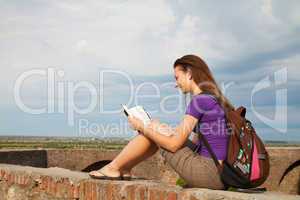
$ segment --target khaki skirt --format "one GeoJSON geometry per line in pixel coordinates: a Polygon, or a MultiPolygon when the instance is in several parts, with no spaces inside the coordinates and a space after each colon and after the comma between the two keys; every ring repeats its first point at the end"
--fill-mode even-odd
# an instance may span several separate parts
{"type": "Polygon", "coordinates": [[[159,148],[160,153],[165,160],[179,175],[183,179],[188,183],[187,187],[207,188],[212,189],[223,189],[225,188],[221,180],[214,162],[213,159],[199,155],[196,151],[195,153],[196,145],[192,141],[188,139],[182,147],[174,153],[171,152],[161,147],[159,148]]]}

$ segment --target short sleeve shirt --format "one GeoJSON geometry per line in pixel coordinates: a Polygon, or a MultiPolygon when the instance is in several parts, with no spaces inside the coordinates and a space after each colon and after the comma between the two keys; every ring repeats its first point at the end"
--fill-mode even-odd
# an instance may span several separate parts
{"type": "MultiPolygon", "coordinates": [[[[213,96],[205,94],[199,94],[194,96],[188,105],[185,113],[194,117],[198,119],[198,122],[194,130],[197,132],[201,131],[201,132],[206,138],[212,149],[216,155],[218,160],[222,160],[226,159],[227,153],[227,148],[229,136],[227,133],[225,114],[224,110],[213,96]]],[[[209,152],[204,143],[200,141],[197,145],[199,145],[198,154],[208,157],[211,157],[209,152]]]]}

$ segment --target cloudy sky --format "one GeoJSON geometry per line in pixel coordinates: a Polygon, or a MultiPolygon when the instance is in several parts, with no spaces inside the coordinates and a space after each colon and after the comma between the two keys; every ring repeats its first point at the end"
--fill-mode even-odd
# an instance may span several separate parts
{"type": "MultiPolygon", "coordinates": [[[[0,135],[82,136],[99,136],[106,132],[114,132],[113,125],[127,122],[123,115],[117,112],[109,114],[104,110],[117,110],[122,102],[129,105],[142,104],[155,117],[169,123],[177,123],[185,109],[176,109],[185,103],[181,94],[174,88],[172,65],[175,59],[186,54],[196,54],[203,58],[209,65],[220,85],[226,88],[225,92],[235,106],[244,105],[248,110],[247,117],[254,121],[260,135],[265,139],[300,141],[299,102],[300,62],[300,3],[296,0],[282,1],[274,0],[232,1],[221,2],[217,1],[182,0],[172,1],[162,0],[128,1],[122,0],[110,1],[106,0],[68,1],[48,0],[6,1],[0,0],[0,65],[1,69],[0,90],[0,135]],[[15,90],[16,86],[21,102],[29,108],[47,109],[40,114],[32,114],[21,109],[15,90]],[[52,89],[47,82],[52,71],[54,72],[53,99],[49,95],[52,89]],[[137,97],[137,93],[144,96],[138,102],[129,100],[131,96],[137,97]],[[84,122],[87,127],[86,132],[78,130],[84,122]],[[54,105],[52,111],[49,105],[54,105]]],[[[133,131],[114,131],[126,137],[133,136],[133,131]]]]}

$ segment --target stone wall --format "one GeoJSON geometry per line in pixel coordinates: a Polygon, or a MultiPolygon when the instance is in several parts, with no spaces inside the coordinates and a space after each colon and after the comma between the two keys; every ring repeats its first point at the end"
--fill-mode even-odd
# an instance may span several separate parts
{"type": "Polygon", "coordinates": [[[77,172],[59,168],[38,168],[4,164],[0,164],[0,200],[80,200],[128,200],[210,200],[214,199],[233,200],[247,200],[251,199],[260,200],[294,200],[299,199],[299,196],[282,194],[277,192],[268,192],[260,194],[251,194],[236,192],[221,191],[195,188],[187,189],[157,181],[144,180],[132,181],[119,181],[95,180],[88,177],[87,173],[77,172]]]}
{"type": "MultiPolygon", "coordinates": [[[[106,151],[101,151],[93,149],[89,150],[67,149],[69,150],[57,149],[50,150],[37,150],[3,151],[5,150],[0,151],[0,163],[6,163],[40,167],[58,167],[76,171],[80,171],[93,164],[99,161],[108,161],[113,159],[119,152],[110,150],[106,151]]],[[[288,174],[279,187],[278,183],[279,179],[287,167],[292,163],[300,159],[300,147],[273,147],[268,149],[271,163],[270,175],[264,185],[270,191],[278,191],[290,194],[297,194],[299,189],[300,167],[298,167],[288,174]]],[[[158,153],[137,165],[133,170],[133,174],[137,176],[153,180],[157,180],[169,184],[174,185],[179,176],[176,173],[168,164],[163,161],[161,156],[158,153]]]]}
{"type": "Polygon", "coordinates": [[[46,150],[0,150],[0,163],[14,164],[19,165],[29,166],[38,167],[44,167],[42,168],[48,167],[48,163],[47,152],[46,150]]]}
{"type": "Polygon", "coordinates": [[[275,191],[279,191],[291,194],[299,194],[300,180],[300,166],[299,166],[292,171],[284,178],[282,182],[279,187],[278,183],[281,177],[284,172],[289,166],[290,165],[297,160],[300,160],[300,148],[291,147],[281,148],[271,147],[273,148],[268,148],[268,151],[270,155],[270,163],[271,165],[270,170],[270,174],[263,186],[267,187],[270,190],[275,191]]]}
{"type": "MultiPolygon", "coordinates": [[[[290,173],[286,177],[280,185],[278,185],[280,178],[289,165],[290,165],[297,160],[300,160],[300,147],[269,147],[268,150],[270,157],[271,166],[270,170],[270,174],[264,185],[261,185],[271,191],[279,191],[291,194],[297,194],[299,189],[300,173],[300,166],[295,169],[290,173]]],[[[54,166],[70,169],[80,171],[93,163],[102,160],[112,160],[120,151],[108,151],[86,150],[47,150],[48,158],[48,166],[51,167],[56,167],[54,166]]],[[[165,164],[161,156],[158,153],[139,164],[133,169],[133,173],[138,176],[144,177],[148,179],[160,180],[167,183],[174,184],[179,177],[175,171],[166,163],[165,164]]]]}

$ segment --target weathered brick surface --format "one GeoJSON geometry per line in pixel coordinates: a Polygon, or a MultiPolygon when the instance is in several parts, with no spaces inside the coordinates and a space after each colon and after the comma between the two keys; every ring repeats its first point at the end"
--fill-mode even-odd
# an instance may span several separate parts
{"type": "Polygon", "coordinates": [[[47,167],[48,165],[47,150],[0,150],[0,163],[12,164],[28,166],[39,167],[47,167]]]}
{"type": "MultiPolygon", "coordinates": [[[[270,157],[271,164],[270,175],[263,186],[272,191],[279,191],[291,194],[298,194],[298,187],[300,176],[300,166],[291,172],[284,180],[280,186],[278,184],[280,177],[288,166],[295,161],[300,159],[300,147],[270,147],[268,150],[270,157]]],[[[89,165],[100,160],[112,160],[120,151],[108,151],[86,150],[47,150],[48,158],[48,163],[49,167],[56,166],[73,170],[77,170],[79,171],[89,165]]],[[[148,179],[160,180],[160,181],[171,184],[175,184],[177,179],[179,176],[168,164],[164,162],[161,156],[158,153],[137,165],[133,170],[133,174],[140,177],[144,177],[148,179]]]]}
{"type": "Polygon", "coordinates": [[[274,191],[278,191],[291,194],[297,194],[299,189],[300,179],[300,166],[298,167],[288,174],[279,187],[278,183],[280,179],[280,178],[284,172],[288,167],[290,165],[297,160],[300,160],[300,148],[293,147],[289,147],[283,148],[271,147],[273,148],[268,148],[268,151],[270,155],[271,168],[270,169],[270,174],[263,186],[267,187],[270,190],[274,191]]]}
{"type": "MultiPolygon", "coordinates": [[[[59,167],[79,171],[96,162],[103,160],[112,160],[121,151],[115,151],[111,150],[107,151],[103,151],[92,149],[88,150],[70,149],[66,150],[60,149],[47,150],[10,151],[0,150],[0,163],[6,162],[16,164],[33,166],[38,167],[45,167],[45,163],[47,163],[47,167],[59,167]]],[[[285,178],[280,186],[278,186],[278,182],[285,169],[293,162],[300,159],[300,147],[273,147],[268,149],[270,156],[271,166],[270,175],[264,185],[270,191],[278,191],[290,194],[297,194],[299,188],[300,166],[294,170],[285,178]]],[[[156,153],[155,155],[137,165],[133,170],[133,174],[137,176],[160,181],[174,185],[179,175],[166,163],[165,163],[159,153],[156,153]]],[[[26,185],[27,180],[26,176],[22,177],[18,176],[17,178],[18,183],[26,185]]],[[[78,195],[79,188],[73,186],[73,193],[78,195]]],[[[8,183],[16,177],[5,177],[9,179],[8,183]]],[[[58,190],[55,186],[51,186],[53,191],[58,190]]],[[[145,194],[142,193],[137,196],[142,196],[145,194]]]]}
{"type": "Polygon", "coordinates": [[[91,179],[86,173],[76,172],[64,169],[56,168],[50,168],[46,169],[30,167],[25,167],[13,165],[0,164],[0,200],[10,200],[27,199],[33,200],[37,199],[50,200],[50,199],[57,200],[68,200],[72,199],[93,200],[101,199],[102,200],[119,200],[123,199],[134,200],[180,200],[191,199],[195,200],[222,199],[226,200],[243,199],[276,199],[284,199],[288,200],[299,199],[299,196],[286,195],[279,193],[250,194],[194,188],[190,189],[184,189],[180,187],[153,180],[119,181],[97,180],[91,179]]]}
{"type": "Polygon", "coordinates": [[[92,164],[98,161],[105,160],[112,160],[120,151],[113,150],[99,151],[101,150],[91,149],[82,150],[78,149],[68,149],[64,150],[60,149],[50,149],[52,150],[47,150],[47,159],[48,167],[54,167],[56,166],[68,169],[79,171],[83,170],[85,168],[91,164],[92,164]]]}

